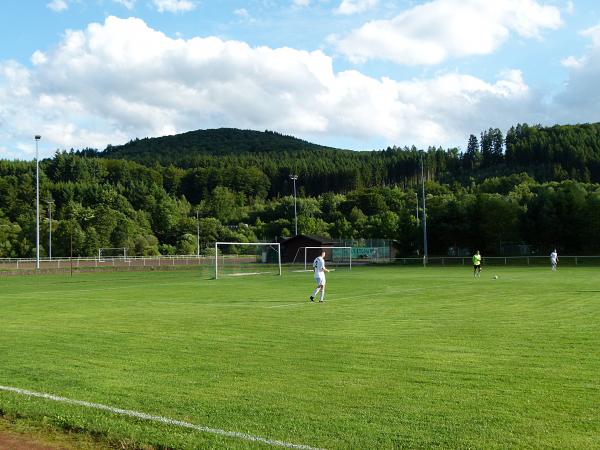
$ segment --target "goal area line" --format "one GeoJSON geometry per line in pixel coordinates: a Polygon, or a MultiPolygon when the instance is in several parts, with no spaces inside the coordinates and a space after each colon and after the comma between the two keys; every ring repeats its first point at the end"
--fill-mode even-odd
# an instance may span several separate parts
{"type": "Polygon", "coordinates": [[[279,440],[271,439],[246,433],[225,430],[194,424],[187,422],[156,415],[153,415],[142,412],[114,407],[102,404],[79,400],[71,399],[46,393],[39,392],[8,386],[4,386],[0,385],[0,391],[9,392],[24,396],[44,399],[57,402],[99,410],[106,411],[118,415],[185,428],[205,433],[233,438],[251,442],[261,443],[276,447],[303,450],[325,450],[319,448],[301,444],[296,444],[279,440]]]}

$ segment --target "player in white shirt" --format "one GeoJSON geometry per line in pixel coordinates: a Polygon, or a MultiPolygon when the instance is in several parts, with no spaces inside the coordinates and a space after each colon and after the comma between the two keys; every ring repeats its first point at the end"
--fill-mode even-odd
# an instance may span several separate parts
{"type": "Polygon", "coordinates": [[[551,267],[554,272],[555,271],[557,270],[558,257],[556,249],[555,248],[551,254],[550,253],[551,267]]]}
{"type": "Polygon", "coordinates": [[[325,288],[326,280],[325,276],[325,272],[330,272],[325,266],[325,262],[324,258],[326,254],[326,251],[321,251],[321,255],[314,260],[313,264],[314,272],[314,276],[317,286],[313,293],[309,298],[312,303],[320,290],[321,293],[319,302],[324,302],[325,288]]]}

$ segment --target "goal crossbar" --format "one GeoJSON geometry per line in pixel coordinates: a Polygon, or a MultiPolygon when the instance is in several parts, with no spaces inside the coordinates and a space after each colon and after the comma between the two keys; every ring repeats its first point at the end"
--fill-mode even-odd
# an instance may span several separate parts
{"type": "Polygon", "coordinates": [[[220,242],[215,242],[215,279],[218,279],[218,249],[219,245],[238,245],[242,246],[245,245],[273,247],[277,248],[278,262],[278,275],[281,276],[282,274],[281,258],[280,243],[275,243],[253,242],[220,242]]]}

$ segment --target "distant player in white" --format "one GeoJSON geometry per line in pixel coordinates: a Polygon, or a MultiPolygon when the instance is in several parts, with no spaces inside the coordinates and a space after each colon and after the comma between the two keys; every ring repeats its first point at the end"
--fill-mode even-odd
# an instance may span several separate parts
{"type": "Polygon", "coordinates": [[[556,249],[554,249],[551,253],[550,255],[551,267],[553,271],[557,271],[558,255],[556,249]]]}
{"type": "Polygon", "coordinates": [[[314,299],[320,290],[321,293],[319,302],[324,302],[325,288],[326,283],[325,272],[330,272],[325,266],[325,262],[324,258],[326,254],[326,251],[321,251],[321,255],[314,260],[313,264],[314,272],[314,276],[317,286],[313,293],[309,298],[311,302],[314,302],[314,299]]]}

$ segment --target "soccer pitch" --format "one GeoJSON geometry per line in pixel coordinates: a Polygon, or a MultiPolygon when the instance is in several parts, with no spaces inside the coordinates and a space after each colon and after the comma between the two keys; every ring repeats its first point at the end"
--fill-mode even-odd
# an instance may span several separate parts
{"type": "Polygon", "coordinates": [[[438,448],[599,448],[600,442],[600,279],[598,269],[566,268],[554,273],[548,268],[484,268],[481,279],[473,279],[470,268],[361,267],[329,273],[325,304],[307,302],[313,287],[312,273],[284,273],[284,277],[268,276],[229,277],[212,281],[191,270],[165,272],[80,274],[73,276],[8,277],[0,279],[0,385],[149,414],[208,428],[192,429],[98,409],[0,389],[0,412],[7,417],[21,417],[54,428],[88,433],[114,445],[135,448],[271,448],[268,442],[327,449],[438,448]]]}

